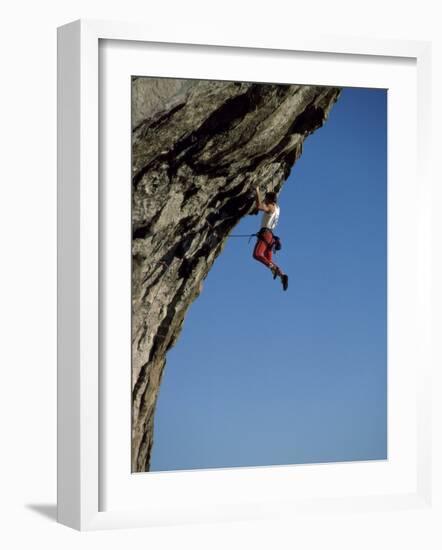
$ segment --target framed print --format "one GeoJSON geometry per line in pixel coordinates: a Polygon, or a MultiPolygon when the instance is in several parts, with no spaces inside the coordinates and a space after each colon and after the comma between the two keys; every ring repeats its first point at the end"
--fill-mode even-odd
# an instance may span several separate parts
{"type": "Polygon", "coordinates": [[[259,41],[209,44],[184,36],[165,37],[137,25],[83,21],[59,28],[59,210],[58,505],[60,522],[79,529],[93,529],[273,517],[351,509],[370,510],[428,506],[431,493],[430,449],[431,285],[428,212],[431,198],[427,151],[431,107],[428,96],[429,43],[346,39],[305,40],[301,37],[269,46],[259,41]]]}

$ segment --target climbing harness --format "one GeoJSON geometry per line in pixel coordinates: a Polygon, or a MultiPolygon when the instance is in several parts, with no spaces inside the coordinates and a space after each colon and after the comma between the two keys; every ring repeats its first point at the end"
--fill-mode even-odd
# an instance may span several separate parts
{"type": "MultiPolygon", "coordinates": [[[[243,238],[248,237],[248,243],[250,243],[251,239],[256,236],[256,237],[265,242],[262,236],[261,232],[265,229],[271,231],[270,229],[266,228],[262,228],[258,233],[250,234],[245,234],[229,235],[229,239],[230,237],[237,238],[243,238]]],[[[278,236],[274,235],[272,231],[273,238],[272,242],[270,243],[269,247],[274,248],[275,252],[281,250],[282,247],[281,240],[278,236]]]]}

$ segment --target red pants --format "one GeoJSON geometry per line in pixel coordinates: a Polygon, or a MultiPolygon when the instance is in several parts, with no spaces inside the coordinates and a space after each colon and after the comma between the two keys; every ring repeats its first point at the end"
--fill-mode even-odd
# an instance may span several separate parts
{"type": "Polygon", "coordinates": [[[267,229],[260,232],[260,236],[258,237],[253,253],[253,258],[270,268],[270,267],[275,266],[282,274],[282,270],[273,262],[272,258],[272,254],[274,242],[273,233],[267,229]]]}

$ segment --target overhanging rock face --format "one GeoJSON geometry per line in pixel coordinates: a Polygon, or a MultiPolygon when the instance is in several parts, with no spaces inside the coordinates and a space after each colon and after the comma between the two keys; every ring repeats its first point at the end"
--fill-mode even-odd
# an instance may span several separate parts
{"type": "Polygon", "coordinates": [[[167,353],[177,340],[188,308],[199,294],[202,282],[223,247],[232,228],[254,207],[254,187],[259,186],[263,192],[280,189],[301,153],[304,139],[323,124],[339,95],[339,89],[334,87],[260,84],[251,83],[134,78],[132,85],[132,233],[132,472],[148,471],[153,440],[153,422],[156,402],[167,353]]]}

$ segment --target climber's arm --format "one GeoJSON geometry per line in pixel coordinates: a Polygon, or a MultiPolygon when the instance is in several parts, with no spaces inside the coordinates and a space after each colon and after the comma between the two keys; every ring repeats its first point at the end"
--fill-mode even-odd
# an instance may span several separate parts
{"type": "Polygon", "coordinates": [[[260,192],[258,187],[255,188],[256,196],[256,209],[260,211],[271,212],[275,211],[274,210],[274,206],[272,205],[267,204],[264,202],[262,202],[260,192]]]}

